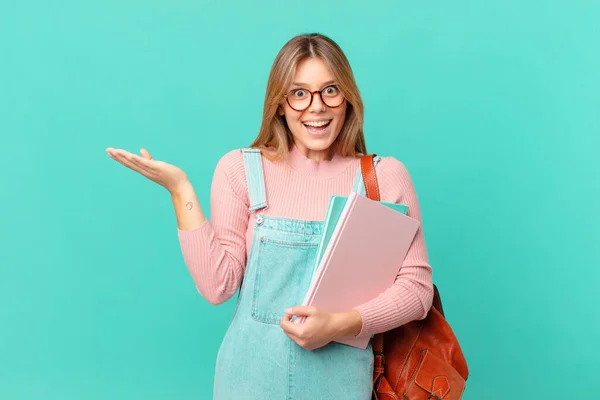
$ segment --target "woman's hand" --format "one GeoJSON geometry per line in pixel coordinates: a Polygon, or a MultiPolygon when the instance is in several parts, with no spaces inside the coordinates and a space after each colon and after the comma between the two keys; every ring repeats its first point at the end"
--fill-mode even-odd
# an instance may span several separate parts
{"type": "Polygon", "coordinates": [[[359,333],[362,326],[362,319],[359,313],[354,310],[343,313],[333,313],[326,310],[313,307],[297,306],[285,310],[285,314],[280,323],[280,325],[286,335],[300,346],[308,350],[313,350],[322,347],[326,345],[336,338],[351,335],[355,335],[359,333]],[[303,323],[297,323],[290,321],[293,315],[307,317],[303,323]]]}
{"type": "Polygon", "coordinates": [[[173,165],[157,160],[153,160],[150,154],[147,150],[142,148],[140,152],[141,156],[128,152],[122,149],[116,149],[108,147],[106,150],[109,156],[127,167],[139,173],[162,186],[172,193],[180,187],[188,182],[188,178],[184,171],[173,165]]]}

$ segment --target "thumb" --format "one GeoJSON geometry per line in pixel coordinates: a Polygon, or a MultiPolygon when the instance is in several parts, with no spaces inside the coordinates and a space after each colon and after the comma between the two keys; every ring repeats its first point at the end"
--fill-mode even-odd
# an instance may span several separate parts
{"type": "Polygon", "coordinates": [[[150,154],[146,149],[142,148],[141,147],[140,152],[141,156],[146,159],[151,160],[152,160],[152,156],[150,154]]]}

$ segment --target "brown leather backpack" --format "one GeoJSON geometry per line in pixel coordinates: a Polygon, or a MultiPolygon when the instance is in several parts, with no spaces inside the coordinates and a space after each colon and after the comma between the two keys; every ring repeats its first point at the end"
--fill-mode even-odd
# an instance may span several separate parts
{"type": "MultiPolygon", "coordinates": [[[[374,356],[373,398],[380,400],[457,400],[461,398],[465,388],[468,375],[467,363],[452,329],[444,317],[440,296],[435,284],[433,304],[425,319],[413,321],[387,332],[375,335],[372,341],[374,356]]],[[[362,156],[361,166],[367,197],[377,201],[381,200],[373,163],[373,155],[362,156]]]]}

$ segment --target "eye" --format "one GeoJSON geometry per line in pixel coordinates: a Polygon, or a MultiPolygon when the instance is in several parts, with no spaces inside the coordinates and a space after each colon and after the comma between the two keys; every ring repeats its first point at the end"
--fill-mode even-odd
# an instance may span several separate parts
{"type": "Polygon", "coordinates": [[[337,86],[333,85],[328,87],[323,90],[323,93],[328,96],[334,96],[338,94],[339,92],[337,86]]]}
{"type": "Polygon", "coordinates": [[[308,95],[306,91],[303,89],[294,89],[296,90],[292,90],[292,96],[296,98],[303,98],[307,96],[308,95]]]}

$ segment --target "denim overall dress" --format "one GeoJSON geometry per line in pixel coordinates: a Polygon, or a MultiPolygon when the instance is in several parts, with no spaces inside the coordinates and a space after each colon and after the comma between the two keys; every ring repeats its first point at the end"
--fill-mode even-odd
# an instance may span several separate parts
{"type": "MultiPolygon", "coordinates": [[[[267,206],[265,186],[261,155],[258,149],[242,149],[250,202],[250,210],[254,215],[254,232],[244,278],[241,286],[234,313],[217,355],[214,385],[214,400],[246,399],[251,400],[315,400],[328,399],[367,400],[372,397],[373,355],[371,345],[363,350],[334,342],[315,350],[309,351],[299,346],[286,335],[279,325],[286,308],[301,304],[311,282],[319,242],[324,226],[323,221],[311,221],[265,216],[258,212],[267,206]]],[[[365,191],[360,166],[351,191],[364,195],[365,191]]],[[[380,158],[376,156],[374,161],[378,162],[380,158]]]]}

